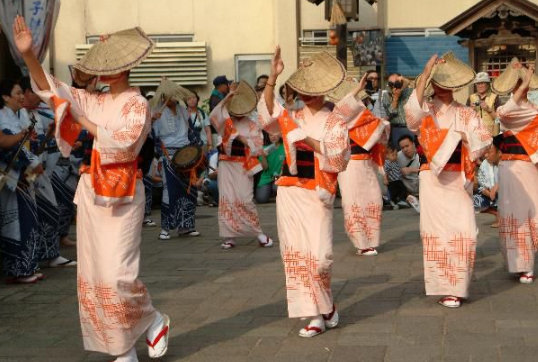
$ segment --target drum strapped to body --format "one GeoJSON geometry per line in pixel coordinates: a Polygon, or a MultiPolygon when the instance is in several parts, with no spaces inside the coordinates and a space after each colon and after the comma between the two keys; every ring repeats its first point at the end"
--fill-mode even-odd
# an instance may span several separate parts
{"type": "Polygon", "coordinates": [[[208,163],[206,156],[204,155],[202,147],[194,145],[188,145],[177,150],[171,159],[171,162],[176,172],[180,176],[188,176],[190,180],[190,185],[195,184],[199,174],[207,169],[208,163]]]}

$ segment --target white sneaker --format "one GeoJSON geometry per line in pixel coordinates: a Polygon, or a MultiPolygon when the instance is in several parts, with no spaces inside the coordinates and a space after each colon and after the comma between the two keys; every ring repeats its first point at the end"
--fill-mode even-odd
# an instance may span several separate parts
{"type": "Polygon", "coordinates": [[[420,213],[420,206],[419,201],[415,196],[411,195],[410,194],[407,198],[407,201],[413,208],[417,213],[420,213]]]}
{"type": "Polygon", "coordinates": [[[159,236],[159,239],[162,240],[169,240],[171,237],[169,233],[170,232],[162,231],[161,232],[159,236]]]}
{"type": "Polygon", "coordinates": [[[398,205],[392,201],[390,201],[390,205],[391,205],[393,210],[397,210],[399,209],[399,205],[398,205]]]}

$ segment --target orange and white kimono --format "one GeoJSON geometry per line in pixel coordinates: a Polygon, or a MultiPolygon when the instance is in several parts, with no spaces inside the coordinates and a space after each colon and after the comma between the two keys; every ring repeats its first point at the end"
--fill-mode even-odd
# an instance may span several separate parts
{"type": "Polygon", "coordinates": [[[498,108],[497,112],[500,118],[503,130],[502,157],[499,166],[499,199],[498,204],[500,217],[499,224],[499,230],[502,252],[507,264],[509,272],[516,273],[534,271],[535,254],[538,248],[538,126],[538,107],[530,103],[518,105],[511,98],[505,105],[498,108]]]}
{"type": "Polygon", "coordinates": [[[390,124],[376,117],[367,109],[363,107],[358,117],[348,124],[351,152],[351,157],[346,170],[338,175],[338,181],[342,198],[342,203],[344,214],[344,224],[347,235],[357,249],[362,249],[374,248],[379,246],[382,208],[382,195],[377,173],[384,172],[385,147],[390,133],[390,124]]]}
{"type": "Polygon", "coordinates": [[[421,203],[420,228],[423,250],[426,295],[441,295],[467,298],[475,260],[477,230],[473,205],[472,190],[476,158],[481,157],[491,143],[491,135],[474,110],[455,101],[447,106],[435,98],[431,103],[426,102],[420,107],[414,90],[405,107],[407,124],[410,130],[419,136],[419,141],[424,150],[428,163],[422,166],[419,177],[419,194],[421,203]],[[466,134],[467,142],[462,141],[462,134],[466,134]]]}
{"type": "Polygon", "coordinates": [[[210,122],[217,131],[221,139],[218,169],[219,204],[218,208],[219,234],[221,238],[228,238],[258,236],[263,233],[260,224],[257,208],[254,202],[254,193],[253,176],[263,169],[257,157],[263,152],[263,135],[257,123],[248,117],[244,117],[240,120],[230,116],[222,102],[213,109],[210,115],[210,122]],[[248,139],[248,145],[244,145],[236,139],[240,135],[248,139]]]}
{"type": "Polygon", "coordinates": [[[110,93],[96,94],[73,88],[48,75],[49,91],[42,91],[33,83],[34,91],[55,111],[56,137],[58,145],[64,157],[68,156],[81,128],[74,120],[83,115],[98,126],[93,147],[91,165],[81,168],[81,176],[74,200],[77,205],[78,298],[81,327],[85,349],[116,356],[124,354],[131,349],[157,317],[146,287],[138,278],[140,258],[141,231],[145,202],[144,187],[137,166],[137,156],[150,129],[149,105],[137,88],[129,88],[114,99],[110,93]]]}
{"type": "Polygon", "coordinates": [[[286,110],[275,100],[273,115],[269,113],[263,96],[258,105],[259,123],[269,133],[282,135],[286,156],[281,177],[277,180],[278,190],[276,201],[278,234],[286,279],[289,318],[311,317],[330,313],[333,309],[333,299],[331,291],[331,283],[333,227],[333,204],[336,192],[338,173],[345,170],[350,156],[349,138],[346,123],[352,120],[359,112],[362,104],[349,94],[337,104],[332,111],[326,106],[313,115],[307,107],[292,111],[286,110]],[[321,153],[317,153],[302,141],[308,136],[320,141],[321,153]]]}

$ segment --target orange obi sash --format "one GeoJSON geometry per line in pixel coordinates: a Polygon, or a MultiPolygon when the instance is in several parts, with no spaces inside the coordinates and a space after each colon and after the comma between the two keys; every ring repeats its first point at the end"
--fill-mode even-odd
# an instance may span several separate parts
{"type": "MultiPolygon", "coordinates": [[[[537,165],[538,164],[538,115],[533,120],[520,131],[519,132],[511,131],[505,132],[506,136],[504,136],[505,139],[510,136],[515,136],[518,142],[524,149],[529,158],[527,159],[537,165]]],[[[503,151],[503,157],[508,158],[512,160],[517,160],[528,161],[523,155],[519,154],[514,154],[505,156],[503,151]]]]}
{"type": "Polygon", "coordinates": [[[219,161],[238,162],[242,163],[245,170],[249,175],[254,175],[262,170],[261,164],[257,158],[252,156],[252,151],[248,145],[243,145],[238,141],[236,139],[239,134],[235,128],[232,119],[228,118],[225,123],[222,141],[222,149],[224,152],[219,153],[219,161]]]}
{"type": "Polygon", "coordinates": [[[367,109],[361,113],[351,129],[349,130],[349,134],[351,150],[351,160],[372,160],[377,167],[381,170],[383,168],[385,160],[386,147],[383,143],[378,143],[384,131],[385,127],[382,120],[376,117],[367,109]]]}
{"type": "Polygon", "coordinates": [[[420,132],[419,141],[423,149],[425,155],[429,163],[421,166],[421,170],[431,170],[438,173],[442,171],[454,171],[463,172],[467,182],[471,182],[474,180],[475,168],[475,163],[471,161],[469,152],[466,146],[462,144],[461,139],[449,138],[449,129],[438,128],[434,120],[431,116],[426,116],[422,121],[420,128],[420,132]],[[459,152],[461,152],[456,163],[453,157],[459,152]],[[432,161],[437,166],[435,170],[431,168],[432,161]]]}
{"type": "Polygon", "coordinates": [[[531,159],[526,149],[519,139],[512,131],[507,131],[503,133],[503,139],[500,149],[502,152],[501,160],[508,161],[516,160],[528,162],[531,162],[531,159]]]}
{"type": "Polygon", "coordinates": [[[320,170],[319,159],[314,155],[314,173],[313,178],[302,177],[297,171],[300,166],[301,159],[297,160],[297,151],[302,152],[310,152],[314,153],[313,149],[299,140],[294,140],[290,133],[299,128],[291,117],[288,111],[284,110],[283,114],[278,120],[283,140],[285,155],[285,162],[283,167],[288,168],[289,172],[289,176],[282,176],[276,181],[276,185],[281,186],[296,186],[311,190],[317,190],[322,200],[326,200],[326,196],[331,196],[336,194],[338,173],[332,173],[320,170]]]}

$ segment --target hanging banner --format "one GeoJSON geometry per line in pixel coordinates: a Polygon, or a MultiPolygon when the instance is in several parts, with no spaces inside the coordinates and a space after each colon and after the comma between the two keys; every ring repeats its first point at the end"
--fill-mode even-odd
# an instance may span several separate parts
{"type": "Polygon", "coordinates": [[[49,44],[52,38],[52,34],[60,8],[60,0],[0,0],[0,24],[5,35],[9,43],[11,54],[16,63],[24,74],[27,75],[27,70],[22,59],[13,42],[13,23],[16,15],[21,14],[23,15],[29,28],[32,32],[33,44],[33,50],[38,59],[42,63],[46,56],[49,44]]]}

